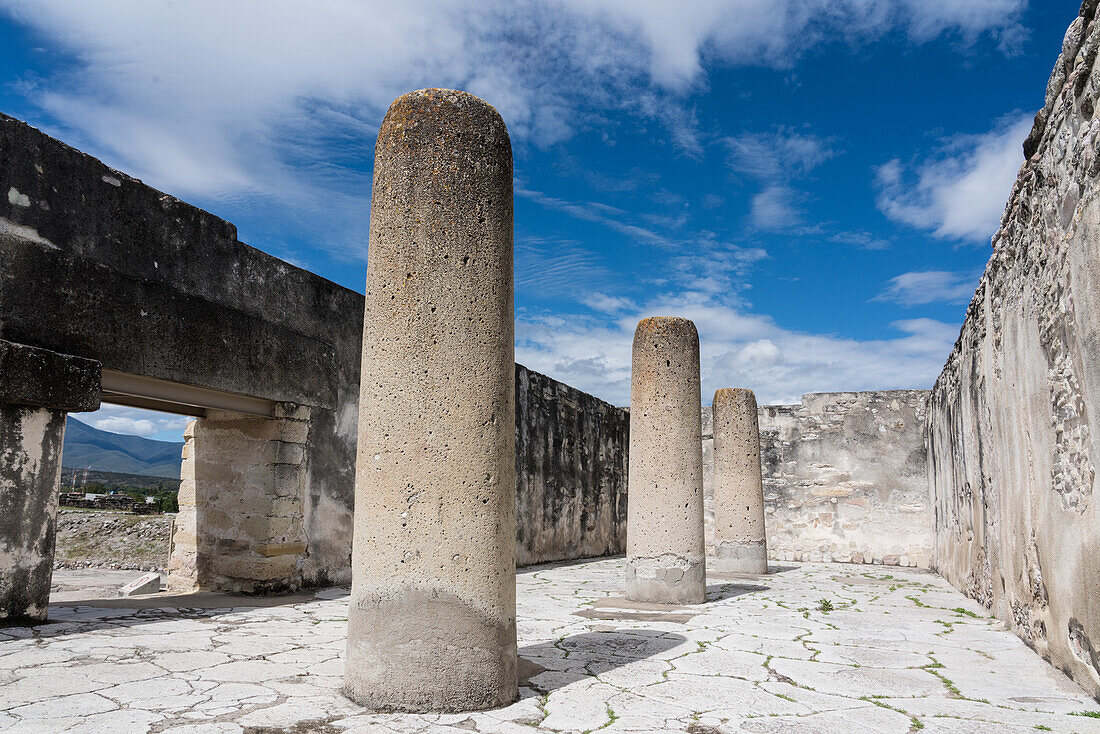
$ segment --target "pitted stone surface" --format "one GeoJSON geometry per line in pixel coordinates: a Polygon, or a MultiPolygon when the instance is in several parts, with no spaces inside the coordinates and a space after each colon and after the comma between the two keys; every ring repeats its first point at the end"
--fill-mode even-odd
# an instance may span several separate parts
{"type": "Polygon", "coordinates": [[[467,711],[508,704],[516,697],[515,566],[516,555],[512,175],[511,145],[502,119],[490,105],[464,92],[430,89],[407,94],[393,103],[382,125],[376,147],[364,328],[352,570],[352,604],[348,624],[346,692],[355,700],[379,708],[422,711],[467,711]]]}
{"type": "Polygon", "coordinates": [[[691,321],[681,318],[658,317],[641,320],[634,335],[631,380],[631,391],[626,594],[631,601],[662,603],[702,603],[705,595],[705,559],[699,344],[698,332],[691,321]]]}
{"type": "Polygon", "coordinates": [[[980,608],[933,574],[914,570],[789,563],[766,576],[730,580],[711,576],[707,604],[685,608],[695,616],[639,619],[590,619],[578,614],[623,594],[623,559],[530,568],[518,574],[519,653],[524,667],[519,700],[508,707],[479,713],[439,715],[373,713],[341,696],[347,589],[333,589],[281,599],[204,594],[53,605],[48,626],[0,629],[0,729],[6,732],[175,733],[314,732],[364,734],[504,734],[571,732],[731,734],[744,732],[907,734],[911,732],[1100,732],[1100,720],[1077,714],[1100,711],[1100,706],[980,608]],[[835,610],[820,612],[820,600],[829,599],[835,610]]]}
{"type": "Polygon", "coordinates": [[[1095,0],[1088,0],[1069,29],[1048,86],[1044,105],[1023,148],[1026,156],[992,243],[993,249],[953,351],[932,391],[928,414],[929,485],[934,513],[934,568],[1006,622],[1035,649],[1100,697],[1100,514],[1095,496],[1100,418],[1100,361],[1096,360],[1100,334],[1100,155],[1100,119],[1095,112],[1100,100],[1100,27],[1095,0]]]}
{"type": "Polygon", "coordinates": [[[719,571],[757,573],[766,573],[768,568],[764,516],[764,502],[760,453],[760,439],[755,395],[752,390],[741,388],[722,388],[715,393],[712,404],[714,445],[713,456],[715,519],[714,569],[719,571]]]}

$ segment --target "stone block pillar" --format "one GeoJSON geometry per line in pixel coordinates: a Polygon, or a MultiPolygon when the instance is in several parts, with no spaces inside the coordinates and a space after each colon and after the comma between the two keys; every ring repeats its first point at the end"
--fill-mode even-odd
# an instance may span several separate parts
{"type": "Polygon", "coordinates": [[[699,341],[695,325],[688,319],[659,317],[642,320],[636,330],[633,343],[631,385],[626,598],[638,602],[681,604],[704,603],[706,590],[703,491],[699,341]]]}
{"type": "Polygon", "coordinates": [[[715,550],[714,567],[717,571],[762,574],[768,571],[764,516],[764,505],[757,406],[753,390],[740,388],[722,388],[713,397],[713,485],[715,509],[715,550]]]}
{"type": "Polygon", "coordinates": [[[55,547],[55,535],[62,462],[62,446],[67,412],[96,410],[100,397],[100,364],[94,361],[0,340],[0,625],[31,624],[46,621],[55,547]]]}
{"type": "Polygon", "coordinates": [[[305,459],[310,427],[310,408],[278,403],[272,418],[208,409],[205,417],[191,422],[185,430],[178,515],[175,522],[169,566],[169,588],[174,591],[209,589],[253,593],[271,593],[299,587],[299,566],[306,552],[303,505],[308,474],[305,459]]]}
{"type": "Polygon", "coordinates": [[[61,452],[66,416],[64,411],[3,404],[0,408],[0,545],[0,623],[10,624],[42,622],[46,620],[55,546],[55,535],[61,467],[61,452]]]}
{"type": "Polygon", "coordinates": [[[517,698],[515,602],[515,471],[512,163],[509,137],[500,115],[484,101],[463,92],[428,88],[396,99],[384,119],[376,145],[366,292],[350,605],[344,691],[348,697],[375,710],[466,711],[505,706],[517,698]]]}

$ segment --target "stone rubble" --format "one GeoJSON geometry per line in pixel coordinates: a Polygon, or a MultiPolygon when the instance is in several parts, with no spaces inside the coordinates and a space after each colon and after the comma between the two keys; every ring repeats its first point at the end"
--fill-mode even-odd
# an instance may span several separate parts
{"type": "Polygon", "coordinates": [[[54,569],[67,569],[100,567],[104,568],[164,572],[168,560],[169,536],[172,520],[170,515],[134,515],[104,511],[73,510],[64,508],[59,511],[57,530],[57,547],[54,560],[54,569]]]}

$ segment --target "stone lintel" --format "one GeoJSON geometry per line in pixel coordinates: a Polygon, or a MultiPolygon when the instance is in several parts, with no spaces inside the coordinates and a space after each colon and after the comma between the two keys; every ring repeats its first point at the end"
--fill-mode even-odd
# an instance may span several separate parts
{"type": "Polygon", "coordinates": [[[101,364],[97,361],[0,339],[0,404],[23,405],[69,412],[87,412],[99,409],[101,396],[101,364]]]}

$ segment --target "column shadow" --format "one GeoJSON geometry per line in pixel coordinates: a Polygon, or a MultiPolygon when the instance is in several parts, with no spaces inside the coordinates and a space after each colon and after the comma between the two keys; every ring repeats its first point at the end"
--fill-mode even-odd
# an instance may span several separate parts
{"type": "Polygon", "coordinates": [[[623,628],[611,631],[587,632],[569,636],[554,641],[525,645],[519,649],[519,685],[545,694],[575,682],[588,679],[632,663],[661,655],[675,648],[690,643],[682,634],[648,629],[623,628]]]}
{"type": "Polygon", "coordinates": [[[712,602],[721,601],[751,593],[770,590],[770,587],[764,585],[747,583],[726,582],[728,583],[716,584],[707,586],[706,591],[706,602],[712,602]]]}

